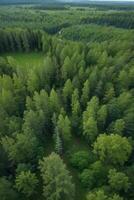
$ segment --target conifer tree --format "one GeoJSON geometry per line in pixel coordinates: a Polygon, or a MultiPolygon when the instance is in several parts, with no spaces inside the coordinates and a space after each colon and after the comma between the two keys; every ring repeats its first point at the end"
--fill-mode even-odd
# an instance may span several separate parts
{"type": "Polygon", "coordinates": [[[62,147],[62,142],[57,126],[55,129],[55,150],[57,154],[61,155],[63,150],[62,147]]]}

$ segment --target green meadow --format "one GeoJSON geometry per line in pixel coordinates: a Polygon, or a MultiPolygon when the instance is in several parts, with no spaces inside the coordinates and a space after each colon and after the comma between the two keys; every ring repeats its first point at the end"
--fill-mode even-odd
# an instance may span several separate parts
{"type": "Polygon", "coordinates": [[[44,57],[43,53],[41,52],[28,52],[30,53],[22,52],[18,52],[12,53],[13,52],[9,53],[6,53],[1,56],[8,57],[10,56],[15,59],[15,63],[16,62],[18,66],[24,67],[28,67],[30,68],[34,67],[38,66],[37,67],[43,63],[44,57]]]}

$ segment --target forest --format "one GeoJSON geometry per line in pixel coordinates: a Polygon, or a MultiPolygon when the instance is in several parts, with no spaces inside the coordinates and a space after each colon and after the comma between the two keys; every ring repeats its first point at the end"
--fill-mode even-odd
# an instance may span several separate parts
{"type": "Polygon", "coordinates": [[[93,4],[89,5],[77,4],[66,4],[61,3],[52,5],[21,4],[15,5],[0,5],[0,200],[134,200],[134,84],[134,4],[111,4],[105,5],[93,4]]]}

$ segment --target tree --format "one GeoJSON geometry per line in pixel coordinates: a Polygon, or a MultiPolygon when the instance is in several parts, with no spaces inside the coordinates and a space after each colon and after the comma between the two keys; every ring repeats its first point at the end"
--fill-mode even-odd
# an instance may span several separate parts
{"type": "Polygon", "coordinates": [[[11,90],[7,90],[3,88],[1,92],[0,93],[0,106],[10,115],[14,114],[16,113],[18,109],[16,107],[16,102],[12,91],[11,90]]]}
{"type": "Polygon", "coordinates": [[[49,51],[50,45],[50,39],[48,35],[44,33],[43,32],[42,39],[42,45],[43,43],[42,48],[43,52],[46,53],[49,51]]]}
{"type": "Polygon", "coordinates": [[[129,188],[130,186],[129,179],[126,174],[122,173],[124,172],[119,172],[115,169],[111,169],[110,171],[109,169],[109,173],[108,175],[110,187],[115,191],[119,191],[118,192],[123,190],[124,191],[126,192],[129,188]]]}
{"type": "Polygon", "coordinates": [[[62,153],[62,142],[57,126],[55,129],[55,150],[57,154],[61,155],[62,153]]]}
{"type": "Polygon", "coordinates": [[[83,134],[87,139],[88,141],[92,143],[93,142],[94,142],[98,134],[97,121],[92,117],[88,118],[87,120],[83,120],[83,134]]]}
{"type": "Polygon", "coordinates": [[[78,72],[78,77],[81,84],[83,84],[83,82],[85,79],[85,73],[84,68],[85,67],[81,66],[78,72]]]}
{"type": "Polygon", "coordinates": [[[109,197],[108,200],[123,200],[123,198],[116,194],[114,194],[113,197],[109,197]]]}
{"type": "Polygon", "coordinates": [[[129,83],[129,77],[127,72],[123,69],[124,70],[120,71],[119,77],[118,77],[120,85],[120,89],[123,90],[124,88],[128,89],[129,83]]]}
{"type": "Polygon", "coordinates": [[[98,67],[96,66],[97,67],[94,66],[91,71],[90,74],[89,78],[87,79],[89,79],[90,87],[91,94],[94,94],[95,91],[94,91],[98,81],[98,67]]]}
{"type": "Polygon", "coordinates": [[[58,118],[57,125],[58,130],[61,137],[62,137],[63,141],[67,142],[70,141],[71,137],[71,123],[68,117],[69,116],[65,116],[65,118],[61,113],[58,118]]]}
{"type": "Polygon", "coordinates": [[[52,89],[50,93],[50,105],[52,112],[58,113],[60,109],[60,103],[58,95],[54,89],[52,89]]]}
{"type": "Polygon", "coordinates": [[[87,106],[86,105],[89,100],[90,95],[90,91],[89,80],[86,80],[82,89],[82,93],[81,100],[83,106],[87,106]]]}
{"type": "Polygon", "coordinates": [[[0,199],[3,200],[17,200],[18,199],[18,195],[17,194],[13,188],[12,185],[12,183],[4,177],[1,177],[0,180],[0,199]]]}
{"type": "Polygon", "coordinates": [[[46,120],[46,119],[42,110],[38,111],[28,110],[30,111],[26,111],[25,114],[24,118],[23,131],[26,133],[30,133],[35,135],[39,138],[41,139],[42,137],[43,131],[46,124],[47,127],[46,120]]]}
{"type": "Polygon", "coordinates": [[[125,121],[122,119],[118,119],[117,121],[116,119],[114,126],[114,130],[113,131],[118,134],[121,135],[123,135],[123,133],[125,129],[125,121]]]}
{"type": "Polygon", "coordinates": [[[65,83],[64,87],[63,88],[63,100],[66,107],[68,110],[70,107],[72,94],[73,92],[73,87],[72,83],[70,79],[68,79],[65,83]]]}
{"type": "Polygon", "coordinates": [[[95,181],[93,172],[89,169],[84,169],[80,175],[79,177],[81,182],[82,186],[91,190],[91,188],[92,190],[95,184],[95,181]]]}
{"type": "Polygon", "coordinates": [[[15,37],[14,37],[16,45],[17,50],[20,52],[22,52],[23,51],[22,40],[20,36],[20,33],[19,32],[15,32],[15,37]]]}
{"type": "Polygon", "coordinates": [[[89,169],[92,173],[93,179],[94,177],[94,182],[96,187],[101,187],[103,185],[107,184],[107,174],[109,169],[108,166],[105,166],[104,163],[100,162],[102,161],[97,160],[97,161],[91,164],[89,168],[89,169]]]}
{"type": "Polygon", "coordinates": [[[129,106],[130,105],[133,103],[133,96],[131,92],[130,91],[126,91],[122,93],[121,93],[117,100],[119,107],[123,114],[124,110],[126,110],[129,106]]]}
{"type": "Polygon", "coordinates": [[[70,161],[72,166],[79,169],[80,170],[81,170],[88,167],[89,161],[90,161],[89,154],[87,151],[79,151],[77,152],[72,155],[71,154],[71,158],[70,161]]]}
{"type": "Polygon", "coordinates": [[[103,190],[97,190],[99,191],[89,193],[87,196],[87,200],[108,200],[107,195],[106,196],[103,190]]]}
{"type": "Polygon", "coordinates": [[[23,128],[24,132],[27,132],[27,130],[33,133],[42,139],[42,134],[44,134],[44,130],[48,130],[51,125],[51,114],[50,101],[49,97],[46,91],[45,90],[41,90],[40,93],[36,92],[35,92],[32,100],[29,96],[29,98],[27,98],[27,104],[26,102],[27,109],[24,113],[24,121],[23,128]]]}
{"type": "Polygon", "coordinates": [[[134,107],[133,106],[129,106],[131,107],[125,112],[124,122],[125,120],[125,133],[127,136],[131,136],[133,139],[134,125],[134,107]]]}
{"type": "Polygon", "coordinates": [[[62,49],[61,54],[60,52],[60,57],[61,65],[65,64],[64,63],[65,58],[70,55],[71,55],[70,46],[71,45],[65,45],[62,49]]]}
{"type": "Polygon", "coordinates": [[[100,66],[107,66],[109,60],[108,59],[108,54],[106,50],[102,52],[101,57],[99,57],[98,62],[100,66]]]}
{"type": "Polygon", "coordinates": [[[24,30],[22,33],[22,40],[24,51],[29,52],[30,48],[29,42],[28,33],[24,30]]]}
{"type": "Polygon", "coordinates": [[[30,172],[31,171],[23,171],[18,175],[17,176],[15,181],[17,190],[22,193],[27,197],[29,198],[29,197],[33,196],[36,192],[36,188],[38,184],[38,180],[35,174],[30,172]]]}
{"type": "Polygon", "coordinates": [[[61,69],[62,77],[65,81],[66,80],[72,77],[72,69],[73,71],[72,67],[73,69],[73,64],[71,62],[70,58],[67,56],[64,61],[64,63],[61,69]]]}
{"type": "Polygon", "coordinates": [[[53,153],[50,156],[46,157],[45,157],[39,162],[39,166],[41,173],[41,174],[43,181],[43,195],[45,199],[50,200],[69,200],[67,199],[73,200],[74,198],[75,188],[74,190],[74,185],[72,182],[72,178],[69,174],[68,170],[67,170],[65,165],[61,159],[57,154],[53,153]]]}
{"type": "Polygon", "coordinates": [[[99,135],[95,143],[94,144],[94,153],[98,156],[100,160],[106,162],[108,164],[118,165],[123,165],[128,159],[131,153],[132,149],[131,145],[126,137],[121,137],[120,135],[114,134],[108,135],[104,134],[100,134],[102,135],[99,135]]]}
{"type": "Polygon", "coordinates": [[[104,191],[100,189],[100,190],[94,192],[90,192],[87,196],[87,200],[123,200],[123,198],[118,195],[115,194],[111,197],[107,195],[106,195],[104,191]]]}
{"type": "Polygon", "coordinates": [[[7,134],[8,126],[7,122],[9,121],[8,115],[4,109],[3,110],[2,106],[0,106],[0,123],[1,121],[0,126],[0,136],[5,136],[3,135],[7,134]]]}
{"type": "Polygon", "coordinates": [[[107,105],[108,111],[108,122],[111,122],[119,118],[120,118],[121,113],[119,107],[118,102],[117,104],[117,99],[115,98],[111,100],[110,101],[107,105]]]}
{"type": "Polygon", "coordinates": [[[102,105],[98,111],[97,114],[97,122],[100,129],[103,130],[106,124],[107,114],[108,116],[107,106],[106,105],[102,105]]]}
{"type": "Polygon", "coordinates": [[[88,103],[86,111],[83,112],[83,135],[85,135],[85,137],[89,140],[87,141],[93,142],[94,142],[94,141],[96,138],[98,134],[97,120],[96,120],[98,108],[99,106],[99,101],[97,97],[95,95],[88,103]]]}
{"type": "Polygon", "coordinates": [[[99,101],[98,97],[94,96],[95,97],[91,97],[93,98],[88,102],[87,107],[85,112],[84,110],[83,116],[84,120],[86,120],[90,117],[94,117],[92,118],[96,119],[98,110],[99,108],[99,101]]]}
{"type": "Polygon", "coordinates": [[[103,97],[104,89],[104,84],[102,80],[100,80],[97,85],[95,91],[96,96],[99,96],[97,97],[101,98],[103,97]]]}
{"type": "Polygon", "coordinates": [[[7,74],[8,75],[12,75],[13,71],[14,71],[12,66],[8,64],[7,60],[5,58],[1,57],[0,58],[0,75],[7,74]]]}
{"type": "Polygon", "coordinates": [[[114,84],[107,84],[106,87],[107,85],[105,93],[104,100],[106,102],[110,101],[114,96],[115,98],[115,91],[113,85],[114,84]]]}
{"type": "Polygon", "coordinates": [[[28,84],[27,88],[29,92],[33,93],[34,91],[38,91],[40,88],[40,82],[39,77],[36,71],[32,69],[29,71],[27,83],[27,86],[28,84]]]}
{"type": "Polygon", "coordinates": [[[53,61],[51,57],[47,57],[46,59],[45,57],[44,63],[44,67],[43,65],[42,71],[39,72],[39,76],[41,81],[41,87],[45,86],[46,90],[48,90],[52,85],[54,81],[55,67],[53,61]]]}
{"type": "Polygon", "coordinates": [[[9,158],[9,160],[10,160],[15,163],[26,162],[32,162],[36,160],[39,148],[39,144],[37,138],[31,134],[27,134],[19,133],[21,134],[17,134],[15,139],[14,139],[10,137],[6,137],[8,136],[3,137],[1,142],[3,147],[9,158]]]}
{"type": "Polygon", "coordinates": [[[14,74],[13,76],[14,92],[16,103],[18,108],[18,112],[20,116],[21,114],[21,117],[23,113],[25,108],[26,92],[26,90],[25,81],[20,77],[14,74]]]}
{"type": "Polygon", "coordinates": [[[72,95],[72,101],[71,105],[72,109],[72,118],[71,122],[72,120],[72,125],[75,131],[76,128],[78,131],[79,122],[80,124],[80,119],[81,109],[79,99],[78,89],[75,89],[72,95]]]}

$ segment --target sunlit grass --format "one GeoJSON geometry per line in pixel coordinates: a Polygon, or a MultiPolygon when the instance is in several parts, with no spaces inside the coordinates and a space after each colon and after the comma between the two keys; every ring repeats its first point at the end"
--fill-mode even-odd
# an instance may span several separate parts
{"type": "Polygon", "coordinates": [[[8,57],[10,56],[14,58],[18,66],[32,68],[32,67],[36,67],[37,65],[37,67],[43,63],[44,57],[43,53],[41,52],[30,52],[28,53],[24,52],[18,53],[19,52],[15,53],[7,53],[1,56],[8,57]]]}

